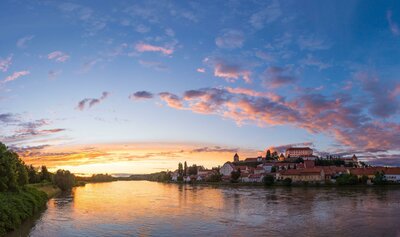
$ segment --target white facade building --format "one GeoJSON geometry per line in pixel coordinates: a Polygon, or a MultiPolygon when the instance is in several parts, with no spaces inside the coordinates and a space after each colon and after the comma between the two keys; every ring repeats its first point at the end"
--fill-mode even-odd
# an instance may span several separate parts
{"type": "Polygon", "coordinates": [[[313,154],[313,150],[311,148],[307,147],[298,147],[294,148],[288,148],[285,153],[286,157],[297,157],[312,156],[313,154]]]}
{"type": "Polygon", "coordinates": [[[231,175],[231,172],[235,170],[235,169],[234,165],[230,162],[226,162],[220,169],[220,174],[224,175],[222,176],[227,176],[231,175]]]}

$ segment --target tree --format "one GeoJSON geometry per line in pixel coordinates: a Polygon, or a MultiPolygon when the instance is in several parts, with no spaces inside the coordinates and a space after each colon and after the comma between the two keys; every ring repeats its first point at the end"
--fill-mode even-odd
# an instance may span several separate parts
{"type": "Polygon", "coordinates": [[[26,167],[28,174],[29,183],[36,183],[40,182],[40,177],[37,173],[34,167],[32,166],[34,165],[30,165],[26,167]]]}
{"type": "Polygon", "coordinates": [[[273,185],[274,181],[274,177],[271,175],[267,175],[263,178],[263,182],[266,186],[270,186],[273,185]]]}
{"type": "Polygon", "coordinates": [[[46,166],[42,166],[41,169],[41,179],[42,183],[44,181],[49,181],[49,182],[51,181],[51,177],[49,172],[48,171],[46,166]]]}
{"type": "Polygon", "coordinates": [[[189,167],[188,168],[188,175],[197,175],[198,171],[198,169],[197,165],[193,164],[195,165],[193,165],[189,167]]]}
{"type": "Polygon", "coordinates": [[[16,191],[18,188],[18,170],[17,172],[18,163],[22,162],[16,153],[8,149],[4,144],[0,143],[0,191],[16,191]]]}
{"type": "Polygon", "coordinates": [[[61,170],[62,169],[58,170],[54,176],[54,182],[60,189],[64,191],[69,190],[75,185],[75,177],[74,175],[69,172],[71,171],[61,170]]]}
{"type": "Polygon", "coordinates": [[[22,162],[17,162],[16,168],[17,174],[17,181],[19,186],[23,186],[29,183],[29,179],[27,170],[25,165],[24,162],[20,161],[22,162]]]}
{"type": "Polygon", "coordinates": [[[273,160],[274,158],[275,160],[278,159],[278,155],[277,151],[274,151],[271,155],[273,160]]]}
{"type": "Polygon", "coordinates": [[[283,184],[286,186],[291,186],[292,182],[292,179],[290,178],[286,178],[283,180],[283,184]]]}
{"type": "Polygon", "coordinates": [[[360,182],[363,184],[366,184],[368,180],[368,176],[364,175],[360,178],[360,182]]]}
{"type": "Polygon", "coordinates": [[[380,171],[376,172],[374,179],[373,178],[373,183],[376,185],[382,185],[387,183],[387,182],[384,172],[378,172],[380,171]]]}
{"type": "MultiPolygon", "coordinates": [[[[183,168],[182,163],[179,163],[178,166],[178,171],[179,177],[177,178],[182,177],[183,177],[183,168]]],[[[179,179],[178,180],[179,182],[179,179]]]]}
{"type": "Polygon", "coordinates": [[[222,175],[218,173],[215,173],[206,178],[206,181],[209,182],[218,182],[222,181],[222,175]]]}
{"type": "Polygon", "coordinates": [[[271,160],[271,151],[268,149],[266,153],[266,160],[271,160]]]}
{"type": "Polygon", "coordinates": [[[188,173],[187,164],[185,160],[184,165],[184,174],[185,176],[189,174],[188,173]]]}
{"type": "Polygon", "coordinates": [[[341,174],[336,180],[336,182],[340,185],[354,185],[358,183],[358,179],[357,176],[356,176],[352,174],[341,174]]]}
{"type": "Polygon", "coordinates": [[[239,168],[235,171],[232,171],[231,174],[231,182],[238,182],[239,178],[240,178],[241,172],[239,168]]]}

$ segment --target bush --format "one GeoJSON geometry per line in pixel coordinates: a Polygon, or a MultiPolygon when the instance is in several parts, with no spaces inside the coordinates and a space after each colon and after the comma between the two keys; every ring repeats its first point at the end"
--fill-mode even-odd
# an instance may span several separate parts
{"type": "Polygon", "coordinates": [[[17,229],[21,222],[25,219],[32,216],[43,208],[44,208],[47,201],[47,195],[43,192],[31,187],[23,187],[20,191],[14,192],[0,192],[0,236],[4,236],[6,232],[17,229]]]}
{"type": "Polygon", "coordinates": [[[237,171],[232,171],[231,174],[231,182],[235,183],[236,181],[237,183],[241,175],[241,172],[239,168],[237,171]]]}
{"type": "Polygon", "coordinates": [[[58,170],[54,176],[54,184],[57,185],[60,189],[64,191],[72,189],[72,188],[75,184],[75,176],[68,171],[62,170],[58,170]]]}
{"type": "Polygon", "coordinates": [[[208,177],[206,179],[207,182],[218,182],[222,181],[222,175],[220,174],[213,174],[208,177]]]}
{"type": "Polygon", "coordinates": [[[375,176],[373,180],[374,185],[383,185],[387,183],[387,182],[384,172],[376,172],[375,176]]]}
{"type": "Polygon", "coordinates": [[[274,177],[271,175],[267,175],[263,178],[263,182],[266,186],[270,186],[274,184],[274,177]]]}
{"type": "Polygon", "coordinates": [[[352,174],[343,174],[339,176],[336,180],[337,184],[342,185],[354,185],[358,183],[358,179],[357,176],[356,176],[352,174]]]}
{"type": "Polygon", "coordinates": [[[290,178],[286,178],[283,180],[283,184],[286,186],[291,186],[292,182],[292,179],[290,178]]]}

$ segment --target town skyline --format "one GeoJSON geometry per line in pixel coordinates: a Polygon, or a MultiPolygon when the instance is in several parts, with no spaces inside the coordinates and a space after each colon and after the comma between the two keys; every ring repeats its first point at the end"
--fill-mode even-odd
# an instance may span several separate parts
{"type": "Polygon", "coordinates": [[[288,1],[221,2],[210,4],[203,2],[146,1],[140,2],[119,1],[115,3],[91,1],[51,2],[46,1],[23,3],[8,0],[0,3],[4,12],[0,17],[3,24],[0,48],[0,141],[18,153],[27,164],[46,165],[52,170],[63,169],[78,173],[148,173],[175,169],[178,162],[186,161],[211,167],[232,159],[232,154],[239,153],[241,157],[255,157],[265,153],[267,149],[282,151],[290,147],[310,147],[321,156],[328,154],[346,156],[356,155],[362,161],[383,166],[400,166],[400,87],[399,76],[400,48],[400,3],[393,1],[382,3],[357,1],[328,3],[288,1]]]}

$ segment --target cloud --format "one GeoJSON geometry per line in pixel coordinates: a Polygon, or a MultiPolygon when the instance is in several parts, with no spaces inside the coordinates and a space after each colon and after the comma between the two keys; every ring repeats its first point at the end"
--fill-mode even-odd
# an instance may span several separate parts
{"type": "Polygon", "coordinates": [[[310,54],[308,54],[307,57],[301,60],[300,61],[300,65],[313,66],[319,68],[319,70],[327,69],[327,68],[331,67],[331,64],[327,63],[323,63],[323,62],[317,59],[310,54]]]}
{"type": "Polygon", "coordinates": [[[312,35],[308,35],[306,36],[300,36],[297,42],[301,50],[310,50],[308,51],[324,50],[328,49],[332,46],[324,40],[316,37],[317,36],[312,35]]]}
{"type": "Polygon", "coordinates": [[[29,41],[30,41],[35,37],[32,35],[28,35],[30,36],[26,36],[22,38],[18,39],[16,44],[18,48],[26,48],[29,41]]]}
{"type": "Polygon", "coordinates": [[[153,94],[147,91],[138,91],[134,93],[129,96],[129,99],[135,100],[146,99],[151,99],[155,96],[153,94]]]}
{"type": "Polygon", "coordinates": [[[88,109],[92,107],[97,104],[98,104],[107,98],[110,94],[109,92],[103,92],[101,97],[99,98],[86,98],[80,101],[79,102],[76,108],[77,109],[81,111],[88,109]]]}
{"type": "Polygon", "coordinates": [[[369,73],[363,72],[358,72],[355,76],[361,83],[362,88],[369,94],[372,101],[370,108],[370,112],[374,115],[379,117],[386,118],[393,116],[400,110],[400,101],[394,96],[397,90],[394,84],[389,82],[381,83],[378,77],[369,73]]]}
{"type": "Polygon", "coordinates": [[[393,11],[389,10],[387,12],[387,20],[389,24],[389,27],[391,31],[394,35],[399,36],[400,34],[400,29],[396,22],[395,23],[392,19],[392,12],[393,11]]]}
{"type": "Polygon", "coordinates": [[[83,72],[87,72],[93,68],[96,64],[102,61],[102,59],[100,58],[95,58],[97,59],[93,59],[82,64],[82,67],[80,71],[83,72]]]}
{"type": "Polygon", "coordinates": [[[1,114],[0,115],[0,122],[4,123],[8,123],[17,121],[19,120],[15,117],[17,116],[11,113],[3,113],[1,114]]]}
{"type": "Polygon", "coordinates": [[[12,63],[12,55],[11,55],[6,58],[5,59],[1,58],[0,59],[0,71],[5,72],[7,72],[8,69],[12,63]]]}
{"type": "Polygon", "coordinates": [[[217,60],[217,61],[214,66],[214,76],[222,78],[229,82],[233,82],[241,78],[247,83],[251,83],[251,72],[248,70],[244,69],[238,64],[236,64],[228,63],[222,60],[217,60]]]}
{"type": "Polygon", "coordinates": [[[157,46],[149,44],[141,43],[137,43],[135,46],[136,51],[141,52],[160,52],[165,55],[169,55],[173,54],[174,50],[172,48],[168,48],[159,46],[157,46]]]}
{"type": "Polygon", "coordinates": [[[139,64],[143,66],[148,68],[152,68],[159,71],[164,71],[168,69],[168,65],[167,67],[164,63],[160,62],[153,61],[139,60],[139,64]]]}
{"type": "Polygon", "coordinates": [[[275,62],[276,60],[274,56],[270,53],[268,53],[261,51],[257,51],[255,54],[255,56],[267,62],[275,62]]]}
{"type": "Polygon", "coordinates": [[[191,110],[196,113],[207,114],[213,114],[234,120],[240,125],[248,122],[255,123],[260,126],[271,125],[290,125],[305,129],[313,134],[323,133],[334,137],[342,146],[354,148],[362,147],[366,150],[385,150],[398,149],[398,144],[400,144],[400,124],[394,122],[377,120],[370,115],[366,113],[361,104],[350,95],[346,94],[334,94],[329,96],[321,94],[308,92],[304,94],[296,95],[291,95],[291,101],[283,97],[275,98],[263,93],[239,88],[205,88],[196,90],[189,90],[183,93],[183,99],[174,94],[175,102],[179,102],[179,106],[167,104],[171,107],[187,110],[191,110]]]}
{"type": "Polygon", "coordinates": [[[239,151],[239,148],[224,148],[219,146],[215,146],[211,147],[206,146],[204,147],[196,148],[190,151],[190,152],[195,153],[213,152],[220,152],[235,153],[239,151]]]}
{"type": "Polygon", "coordinates": [[[107,24],[110,20],[109,16],[103,15],[97,15],[95,11],[92,8],[81,5],[75,3],[71,3],[65,2],[67,3],[62,3],[57,6],[59,10],[63,13],[64,16],[69,18],[74,21],[78,20],[79,25],[83,27],[85,31],[84,37],[90,36],[94,36],[98,32],[106,28],[107,24]]]}
{"type": "Polygon", "coordinates": [[[60,70],[51,70],[48,72],[48,76],[49,80],[54,80],[63,72],[60,70]]]}
{"type": "Polygon", "coordinates": [[[224,30],[220,36],[216,38],[215,42],[218,47],[221,48],[228,49],[241,48],[243,45],[245,39],[244,36],[243,32],[237,30],[227,29],[229,30],[224,30]]]}
{"type": "Polygon", "coordinates": [[[168,106],[173,107],[171,108],[181,109],[183,107],[182,102],[180,98],[174,94],[167,92],[162,92],[160,93],[159,94],[160,98],[168,104],[168,106]]]}
{"type": "Polygon", "coordinates": [[[69,55],[63,52],[59,51],[55,51],[50,53],[47,55],[47,57],[49,60],[53,60],[57,62],[63,62],[67,61],[70,57],[69,55]]]}
{"type": "Polygon", "coordinates": [[[0,140],[6,143],[11,143],[11,144],[23,142],[36,140],[40,138],[44,138],[67,130],[63,128],[42,128],[52,124],[51,120],[43,119],[39,119],[31,121],[24,121],[15,115],[8,115],[3,118],[3,122],[7,123],[8,130],[12,132],[6,135],[5,133],[0,135],[0,140]]]}
{"type": "Polygon", "coordinates": [[[274,88],[292,84],[296,82],[297,82],[297,78],[291,75],[290,70],[291,69],[287,68],[276,67],[270,66],[264,73],[264,84],[267,88],[270,87],[274,88]]]}
{"type": "Polygon", "coordinates": [[[200,73],[205,73],[205,68],[197,68],[196,71],[200,73]]]}
{"type": "Polygon", "coordinates": [[[19,71],[15,72],[11,75],[5,78],[6,79],[2,82],[4,83],[16,80],[17,79],[20,77],[25,76],[29,74],[30,74],[30,72],[26,70],[22,71],[19,71]]]}
{"type": "Polygon", "coordinates": [[[150,30],[150,28],[142,24],[140,24],[136,26],[135,29],[136,31],[143,34],[149,32],[150,30]]]}
{"type": "Polygon", "coordinates": [[[275,0],[268,6],[264,9],[255,13],[251,16],[250,21],[251,25],[256,29],[262,29],[266,23],[267,24],[274,22],[282,15],[282,12],[280,6],[279,1],[275,0]]]}

